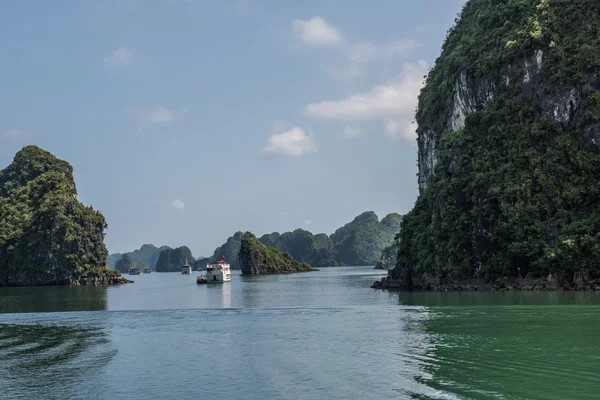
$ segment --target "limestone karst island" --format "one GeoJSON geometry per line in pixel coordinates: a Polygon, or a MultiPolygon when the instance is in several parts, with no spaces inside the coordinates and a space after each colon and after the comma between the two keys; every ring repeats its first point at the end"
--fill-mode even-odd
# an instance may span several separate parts
{"type": "Polygon", "coordinates": [[[600,0],[313,0],[291,1],[231,0],[36,1],[3,1],[0,26],[0,399],[200,399],[221,400],[598,399],[600,308],[600,0]]]}
{"type": "Polygon", "coordinates": [[[418,174],[419,196],[412,211],[405,215],[398,238],[397,260],[390,275],[373,287],[406,290],[600,290],[600,80],[598,76],[600,43],[598,35],[600,3],[593,1],[478,1],[467,2],[458,21],[451,30],[420,94],[416,119],[418,126],[418,174]]]}

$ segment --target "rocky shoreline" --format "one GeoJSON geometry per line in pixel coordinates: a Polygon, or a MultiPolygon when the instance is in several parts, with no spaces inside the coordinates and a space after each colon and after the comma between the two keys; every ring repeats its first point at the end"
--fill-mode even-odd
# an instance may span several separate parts
{"type": "Polygon", "coordinates": [[[431,277],[426,277],[414,280],[408,285],[402,279],[395,279],[389,276],[383,278],[379,281],[374,282],[371,288],[392,291],[427,291],[450,292],[495,291],[600,291],[600,279],[586,280],[582,277],[582,274],[576,274],[574,280],[571,282],[562,281],[551,275],[544,277],[537,277],[527,276],[523,278],[507,277],[497,279],[493,281],[488,281],[480,279],[445,281],[431,277]]]}
{"type": "Polygon", "coordinates": [[[63,280],[54,281],[44,281],[34,280],[24,281],[17,283],[13,282],[7,285],[0,285],[0,287],[23,287],[46,286],[86,286],[109,285],[117,285],[129,283],[134,283],[134,281],[126,278],[119,274],[108,274],[106,275],[101,275],[89,277],[73,278],[67,278],[63,280]]]}
{"type": "Polygon", "coordinates": [[[134,281],[126,278],[119,274],[112,274],[110,275],[104,275],[100,276],[68,280],[66,284],[70,286],[100,285],[117,285],[129,283],[134,283],[134,281]]]}

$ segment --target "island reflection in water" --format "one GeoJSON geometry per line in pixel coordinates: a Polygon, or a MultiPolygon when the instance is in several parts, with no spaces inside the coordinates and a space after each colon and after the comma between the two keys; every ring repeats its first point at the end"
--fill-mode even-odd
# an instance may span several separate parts
{"type": "Polygon", "coordinates": [[[107,309],[107,292],[108,288],[104,286],[46,286],[44,287],[18,287],[0,288],[0,313],[56,312],[85,311],[103,311],[107,309]]]}
{"type": "Polygon", "coordinates": [[[408,390],[399,390],[402,394],[415,398],[535,398],[541,396],[552,399],[577,398],[594,398],[597,385],[597,372],[600,367],[600,343],[597,339],[597,333],[600,329],[600,296],[595,293],[552,292],[480,293],[401,293],[397,294],[399,303],[408,307],[401,315],[403,333],[412,340],[408,349],[397,353],[407,365],[418,366],[419,373],[414,375],[415,386],[408,390]]]}

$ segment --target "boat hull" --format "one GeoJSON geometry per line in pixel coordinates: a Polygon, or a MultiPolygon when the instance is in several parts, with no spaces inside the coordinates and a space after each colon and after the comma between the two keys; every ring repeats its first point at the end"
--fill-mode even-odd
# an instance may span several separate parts
{"type": "Polygon", "coordinates": [[[224,273],[218,272],[213,274],[209,273],[208,272],[205,278],[206,279],[206,283],[210,284],[214,284],[223,283],[231,281],[231,275],[228,276],[224,273]]]}

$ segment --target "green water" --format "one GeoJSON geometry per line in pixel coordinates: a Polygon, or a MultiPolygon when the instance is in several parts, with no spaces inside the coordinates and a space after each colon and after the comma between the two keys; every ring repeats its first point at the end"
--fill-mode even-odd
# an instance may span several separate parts
{"type": "Polygon", "coordinates": [[[34,288],[0,289],[0,398],[189,399],[406,399],[598,399],[600,295],[592,293],[391,293],[369,289],[369,284],[381,273],[365,268],[334,268],[315,273],[251,278],[235,276],[230,285],[212,287],[195,285],[194,278],[175,274],[153,274],[136,278],[136,284],[109,288],[34,288]],[[224,377],[224,384],[206,384],[206,375],[224,377]]]}

